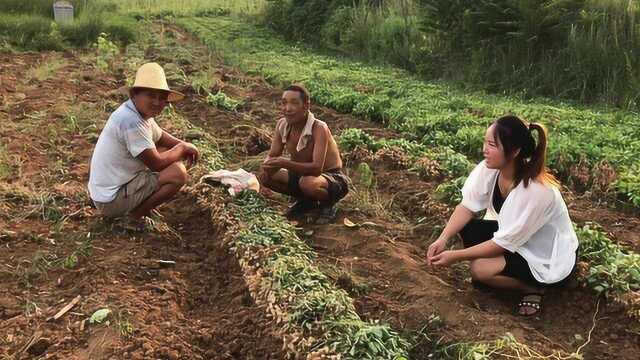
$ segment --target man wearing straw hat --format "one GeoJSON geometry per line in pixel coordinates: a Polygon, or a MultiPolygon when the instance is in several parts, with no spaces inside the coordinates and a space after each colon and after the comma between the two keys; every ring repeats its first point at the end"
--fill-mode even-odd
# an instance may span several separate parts
{"type": "Polygon", "coordinates": [[[168,103],[178,101],[184,98],[183,94],[169,89],[163,68],[156,63],[147,63],[138,68],[134,85],[129,90],[129,99],[113,112],[100,135],[92,156],[88,188],[91,198],[99,212],[105,217],[119,217],[128,215],[135,230],[144,230],[146,217],[153,209],[174,197],[187,181],[187,171],[183,159],[192,164],[200,157],[195,145],[179,140],[160,128],[153,118],[160,114],[168,103]]]}

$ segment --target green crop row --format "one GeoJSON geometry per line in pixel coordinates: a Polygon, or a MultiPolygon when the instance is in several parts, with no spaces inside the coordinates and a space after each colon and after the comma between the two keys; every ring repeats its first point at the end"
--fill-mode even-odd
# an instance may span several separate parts
{"type": "Polygon", "coordinates": [[[408,170],[431,177],[436,177],[443,182],[435,190],[434,197],[443,202],[454,205],[461,201],[461,190],[467,176],[474,166],[465,156],[447,147],[432,148],[416,142],[405,139],[375,139],[360,129],[350,128],[342,131],[338,139],[338,144],[343,151],[351,151],[357,148],[365,149],[375,153],[381,150],[393,150],[398,151],[406,158],[408,170]]]}
{"type": "MultiPolygon", "coordinates": [[[[347,358],[360,359],[406,359],[409,343],[388,326],[373,322],[362,321],[356,312],[352,300],[345,291],[337,288],[313,263],[315,254],[309,246],[298,238],[295,227],[270,207],[258,193],[247,191],[236,197],[228,209],[239,221],[238,230],[230,232],[232,250],[244,265],[251,264],[253,271],[266,275],[263,279],[263,288],[268,289],[269,307],[282,310],[283,316],[278,319],[286,324],[284,328],[290,332],[300,330],[306,335],[319,336],[315,342],[308,344],[308,349],[313,352],[326,347],[332,352],[338,353],[347,358]]],[[[275,310],[274,313],[279,314],[281,310],[275,310]]]]}
{"type": "MultiPolygon", "coordinates": [[[[255,192],[248,191],[242,193],[229,202],[222,191],[197,191],[200,202],[213,210],[214,221],[228,241],[225,244],[237,258],[255,301],[266,306],[279,325],[288,350],[293,353],[338,354],[343,358],[358,359],[406,359],[410,343],[390,327],[375,321],[363,321],[356,312],[353,301],[345,291],[337,288],[331,279],[322,273],[314,263],[315,252],[297,236],[297,229],[268,205],[264,198],[255,192]],[[223,225],[225,219],[232,219],[223,225]]],[[[169,130],[177,136],[193,143],[198,147],[201,157],[199,164],[191,174],[198,176],[224,168],[227,162],[214,137],[202,128],[194,125],[169,105],[163,115],[169,130]]],[[[202,105],[214,105],[233,112],[240,104],[220,91],[217,95],[208,94],[202,105]]],[[[128,61],[140,63],[151,46],[158,46],[154,40],[130,45],[125,53],[128,61]]],[[[174,55],[185,50],[176,42],[165,39],[164,44],[166,51],[174,55]]]]}
{"type": "MultiPolygon", "coordinates": [[[[362,321],[356,312],[352,300],[344,290],[338,289],[326,275],[321,272],[313,262],[315,252],[297,236],[297,229],[267,204],[263,197],[253,191],[246,191],[237,196],[223,211],[236,220],[236,227],[226,228],[231,252],[235,254],[245,273],[261,274],[254,295],[264,302],[278,323],[284,324],[283,329],[286,334],[303,334],[296,339],[296,351],[307,351],[319,354],[332,353],[342,354],[342,358],[363,359],[406,359],[409,343],[388,326],[374,321],[362,321]],[[317,337],[312,341],[307,341],[312,336],[317,337]]],[[[214,171],[225,167],[225,159],[210,135],[190,122],[170,108],[166,114],[177,134],[193,141],[201,153],[201,167],[198,173],[214,171]]],[[[218,192],[219,197],[207,202],[221,204],[226,202],[218,192]]]]}
{"type": "MultiPolygon", "coordinates": [[[[313,263],[315,252],[297,236],[297,229],[268,205],[262,196],[252,191],[246,191],[237,196],[223,210],[226,216],[232,216],[234,224],[225,229],[228,239],[227,245],[236,256],[245,274],[260,274],[253,296],[264,303],[286,334],[293,334],[294,342],[290,350],[295,352],[306,351],[319,354],[338,353],[344,358],[361,359],[406,359],[409,343],[388,326],[374,321],[362,321],[356,312],[352,300],[344,290],[338,289],[326,275],[321,272],[313,263]]],[[[170,108],[166,113],[176,134],[193,141],[201,152],[201,163],[196,173],[200,174],[224,168],[226,162],[223,155],[210,135],[190,122],[170,108]]],[[[205,204],[225,204],[222,192],[214,192],[213,199],[204,199],[205,204]]],[[[215,221],[221,222],[216,216],[215,221]]]]}
{"type": "Polygon", "coordinates": [[[512,113],[531,121],[544,123],[550,130],[549,164],[560,177],[580,189],[591,188],[604,191],[617,191],[619,195],[637,205],[640,192],[632,168],[640,151],[640,129],[637,125],[638,114],[627,111],[582,106],[548,100],[525,101],[509,97],[488,95],[481,93],[464,93],[440,83],[428,83],[404,71],[391,67],[373,66],[307,49],[303,45],[287,43],[268,30],[225,17],[181,18],[175,20],[177,24],[194,34],[231,64],[248,73],[262,76],[275,85],[280,86],[293,82],[303,82],[310,90],[315,101],[337,110],[380,121],[401,132],[406,138],[431,147],[447,146],[475,160],[480,160],[484,131],[489,124],[502,115],[512,113]]]}

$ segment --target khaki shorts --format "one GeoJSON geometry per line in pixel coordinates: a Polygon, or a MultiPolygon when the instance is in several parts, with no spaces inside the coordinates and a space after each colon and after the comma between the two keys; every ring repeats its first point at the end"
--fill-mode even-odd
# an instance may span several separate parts
{"type": "Polygon", "coordinates": [[[158,173],[149,171],[142,171],[136,175],[133,179],[121,187],[118,191],[114,200],[108,203],[102,203],[94,201],[95,206],[102,215],[108,217],[117,217],[127,215],[142,203],[158,189],[158,173]]]}

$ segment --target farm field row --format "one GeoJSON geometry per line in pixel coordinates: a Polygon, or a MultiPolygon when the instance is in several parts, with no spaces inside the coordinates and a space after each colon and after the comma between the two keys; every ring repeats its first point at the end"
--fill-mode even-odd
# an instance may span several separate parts
{"type": "Polygon", "coordinates": [[[549,164],[563,181],[580,191],[615,192],[626,202],[640,206],[640,181],[637,157],[640,152],[640,131],[637,126],[638,115],[632,112],[600,108],[591,108],[548,100],[524,101],[513,98],[477,93],[464,93],[440,83],[427,83],[404,71],[395,68],[369,65],[316,52],[298,44],[291,44],[281,40],[272,32],[229,17],[177,18],[176,23],[194,34],[231,64],[250,74],[260,75],[276,86],[295,81],[303,82],[310,90],[315,101],[344,113],[349,113],[382,122],[391,128],[402,132],[408,140],[433,147],[448,147],[466,156],[472,161],[480,160],[485,127],[501,115],[513,113],[529,121],[541,122],[547,126],[550,132],[549,164]]]}

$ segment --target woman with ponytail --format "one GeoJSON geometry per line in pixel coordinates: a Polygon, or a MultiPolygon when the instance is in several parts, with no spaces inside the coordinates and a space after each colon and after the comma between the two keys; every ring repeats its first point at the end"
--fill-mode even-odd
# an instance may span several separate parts
{"type": "Polygon", "coordinates": [[[474,281],[494,288],[516,290],[524,294],[518,306],[518,312],[526,317],[540,313],[543,292],[547,286],[563,284],[574,270],[577,257],[578,242],[565,204],[558,189],[559,183],[545,166],[547,134],[545,127],[536,123],[526,124],[516,116],[504,116],[492,124],[486,132],[483,149],[485,160],[478,164],[468,177],[462,190],[463,200],[456,208],[439,238],[427,250],[427,260],[430,265],[443,266],[466,260],[470,261],[471,276],[474,281]],[[447,250],[447,242],[457,234],[462,238],[464,246],[463,250],[447,250]],[[476,219],[475,214],[487,209],[485,219],[476,219]],[[537,133],[537,145],[533,134],[537,133]]]}

